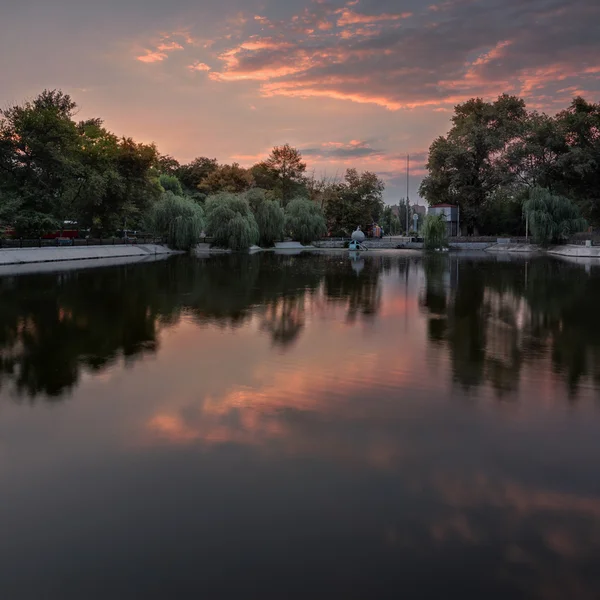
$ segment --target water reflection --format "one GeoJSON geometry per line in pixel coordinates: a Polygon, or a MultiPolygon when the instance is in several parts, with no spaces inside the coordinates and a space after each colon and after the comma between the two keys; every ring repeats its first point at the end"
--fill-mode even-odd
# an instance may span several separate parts
{"type": "Polygon", "coordinates": [[[345,257],[309,256],[249,256],[239,255],[200,260],[180,258],[149,264],[0,279],[0,384],[19,395],[34,397],[39,394],[56,399],[76,385],[82,368],[98,373],[121,357],[128,363],[158,349],[160,329],[178,324],[183,314],[190,316],[199,324],[215,323],[223,327],[239,327],[260,311],[263,330],[269,332],[275,344],[283,348],[292,345],[303,329],[307,306],[314,311],[323,300],[346,307],[348,318],[352,322],[360,316],[374,315],[377,311],[381,261],[371,261],[362,273],[356,273],[345,257]]]}
{"type": "Polygon", "coordinates": [[[344,307],[347,322],[376,318],[382,307],[383,280],[403,279],[411,269],[424,275],[425,283],[418,299],[427,317],[428,339],[433,344],[448,347],[455,381],[466,390],[490,382],[501,397],[509,394],[517,388],[524,363],[549,360],[553,371],[563,377],[573,399],[581,382],[588,378],[599,384],[600,319],[595,306],[600,288],[600,270],[543,259],[509,262],[443,256],[403,259],[386,256],[306,255],[283,257],[269,255],[218,257],[207,260],[175,259],[154,264],[0,279],[0,385],[32,398],[39,394],[56,399],[76,385],[82,368],[97,373],[122,357],[128,363],[157,350],[161,329],[176,325],[183,315],[190,315],[198,324],[215,323],[223,327],[239,327],[259,312],[262,328],[282,350],[291,347],[302,333],[308,317],[323,313],[328,303],[344,307]]]}
{"type": "Polygon", "coordinates": [[[424,263],[426,283],[421,303],[429,318],[429,338],[432,343],[446,343],[451,357],[455,381],[467,389],[489,381],[501,396],[514,391],[519,383],[523,366],[528,363],[550,361],[552,369],[565,380],[572,398],[576,397],[579,385],[588,377],[599,383],[600,320],[593,307],[600,291],[600,267],[585,268],[553,260],[485,261],[443,257],[428,257],[424,263]]]}
{"type": "Polygon", "coordinates": [[[213,598],[396,598],[400,590],[412,598],[491,598],[597,598],[600,587],[600,487],[599,412],[593,401],[598,387],[593,299],[598,293],[599,271],[553,261],[510,261],[459,256],[428,257],[386,254],[354,257],[343,254],[308,256],[231,256],[206,260],[178,259],[154,264],[0,280],[2,381],[0,412],[0,525],[8,544],[0,545],[0,596],[8,598],[213,598]],[[7,400],[15,397],[64,398],[69,391],[72,402],[28,409],[7,400]]]}

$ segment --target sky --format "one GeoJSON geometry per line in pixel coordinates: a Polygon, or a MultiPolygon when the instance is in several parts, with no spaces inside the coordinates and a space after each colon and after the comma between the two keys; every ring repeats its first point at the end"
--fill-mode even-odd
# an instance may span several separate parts
{"type": "Polygon", "coordinates": [[[5,107],[34,97],[44,89],[61,88],[79,104],[81,118],[101,117],[112,132],[146,142],[156,142],[160,152],[186,162],[199,155],[248,166],[266,157],[273,146],[288,142],[302,151],[311,174],[338,178],[350,167],[377,172],[386,182],[386,201],[391,204],[406,196],[406,155],[411,154],[410,198],[416,202],[430,143],[448,131],[454,105],[475,96],[492,99],[505,92],[525,97],[529,108],[552,113],[565,107],[578,94],[591,101],[600,101],[600,2],[596,0],[448,0],[434,3],[411,0],[161,0],[21,0],[0,6],[0,106],[5,107]]]}

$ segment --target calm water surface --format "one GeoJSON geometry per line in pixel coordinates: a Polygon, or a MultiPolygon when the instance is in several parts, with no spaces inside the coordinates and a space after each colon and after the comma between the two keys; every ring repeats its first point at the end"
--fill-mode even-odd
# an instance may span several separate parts
{"type": "Polygon", "coordinates": [[[592,599],[600,597],[600,268],[547,260],[500,261],[490,258],[373,255],[357,260],[342,255],[178,258],[148,264],[0,278],[0,598],[10,600],[252,598],[592,599]]]}

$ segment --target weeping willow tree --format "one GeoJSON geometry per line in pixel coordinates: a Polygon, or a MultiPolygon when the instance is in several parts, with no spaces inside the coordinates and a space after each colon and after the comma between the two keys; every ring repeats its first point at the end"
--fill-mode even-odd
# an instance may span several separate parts
{"type": "Polygon", "coordinates": [[[529,198],[524,202],[523,211],[528,221],[534,242],[543,246],[564,242],[573,234],[584,230],[588,224],[582,217],[577,206],[565,197],[553,194],[547,189],[538,187],[532,189],[529,194],[529,198]]]}
{"type": "Polygon", "coordinates": [[[253,189],[246,193],[246,198],[248,201],[257,223],[259,231],[259,244],[263,247],[270,247],[283,238],[285,226],[285,213],[279,202],[269,198],[265,190],[259,189],[253,189]]]}
{"type": "Polygon", "coordinates": [[[161,199],[151,207],[146,217],[145,222],[147,229],[155,235],[166,238],[168,246],[177,250],[189,250],[199,242],[204,228],[204,215],[202,207],[198,205],[190,199],[176,195],[169,191],[162,194],[161,199]]]}
{"type": "Polygon", "coordinates": [[[308,244],[321,237],[327,234],[327,230],[326,221],[323,212],[319,206],[308,199],[302,198],[296,198],[289,203],[285,210],[285,230],[294,240],[304,244],[308,244]]]}
{"type": "Polygon", "coordinates": [[[424,245],[427,250],[433,250],[445,247],[448,245],[447,238],[447,224],[444,215],[427,215],[424,219],[421,229],[421,234],[424,240],[424,245]]]}
{"type": "Polygon", "coordinates": [[[243,196],[229,193],[222,193],[207,198],[206,205],[207,233],[212,236],[214,245],[218,247],[227,248],[236,251],[246,250],[259,241],[259,229],[255,218],[251,210],[248,202],[243,196]]]}

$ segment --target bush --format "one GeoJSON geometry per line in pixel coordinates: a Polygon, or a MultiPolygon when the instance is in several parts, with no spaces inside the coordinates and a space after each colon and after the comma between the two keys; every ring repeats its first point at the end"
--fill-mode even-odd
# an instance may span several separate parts
{"type": "Polygon", "coordinates": [[[259,241],[259,229],[255,218],[246,199],[242,196],[229,193],[223,193],[209,197],[206,202],[207,231],[214,239],[214,245],[237,251],[246,250],[259,241]]]}
{"type": "Polygon", "coordinates": [[[553,194],[546,188],[535,188],[530,191],[529,197],[523,205],[523,211],[529,222],[529,226],[535,243],[545,246],[564,242],[575,233],[582,231],[586,228],[587,223],[581,216],[578,207],[565,197],[553,194]]]}
{"type": "Polygon", "coordinates": [[[286,221],[285,228],[294,241],[297,241],[303,244],[308,244],[317,239],[327,234],[326,222],[323,212],[319,206],[307,199],[301,198],[296,198],[289,203],[285,210],[286,221]]]}
{"type": "Polygon", "coordinates": [[[433,250],[445,247],[448,245],[447,238],[447,224],[444,215],[428,215],[424,218],[421,230],[421,234],[424,240],[424,245],[427,250],[433,250]]]}
{"type": "Polygon", "coordinates": [[[169,246],[174,249],[181,250],[189,250],[199,242],[204,226],[204,215],[202,207],[187,198],[177,196],[171,192],[165,192],[160,199],[150,210],[146,218],[146,228],[157,236],[165,237],[169,246]]]}
{"type": "Polygon", "coordinates": [[[17,237],[30,238],[37,238],[60,229],[61,223],[56,219],[49,215],[32,211],[23,211],[14,218],[13,224],[15,231],[17,237]]]}

